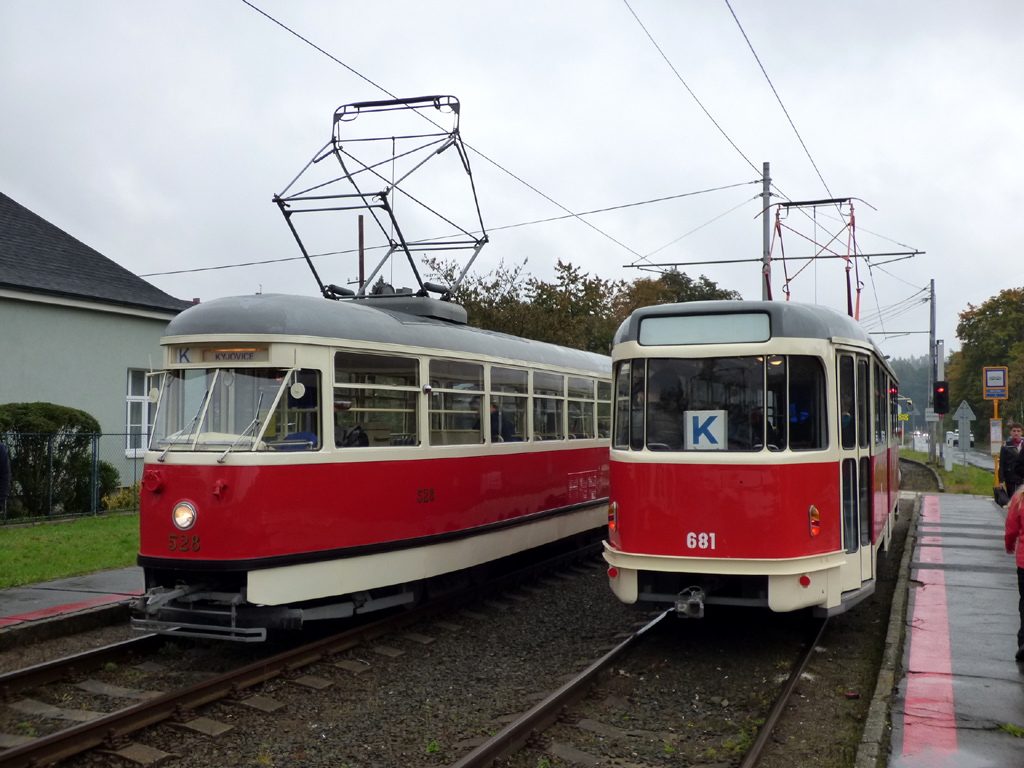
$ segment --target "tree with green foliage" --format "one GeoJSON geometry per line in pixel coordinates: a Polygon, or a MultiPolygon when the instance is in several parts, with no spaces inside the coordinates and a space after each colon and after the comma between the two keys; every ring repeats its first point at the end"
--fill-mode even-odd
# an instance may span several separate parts
{"type": "MultiPolygon", "coordinates": [[[[929,406],[930,388],[930,364],[928,356],[923,355],[906,359],[896,358],[890,361],[899,383],[899,393],[901,397],[907,398],[914,402],[914,408],[907,423],[910,430],[927,428],[924,419],[925,409],[929,406]]],[[[901,410],[910,413],[905,400],[901,405],[901,410]]]]}
{"type": "Polygon", "coordinates": [[[641,277],[628,284],[624,284],[623,289],[613,299],[615,305],[613,309],[616,329],[635,310],[642,307],[663,304],[715,300],[741,300],[740,294],[736,291],[721,288],[714,282],[703,275],[696,281],[675,269],[669,269],[657,278],[641,277]]]}
{"type": "MultiPolygon", "coordinates": [[[[453,299],[466,308],[472,326],[603,354],[609,354],[614,333],[631,312],[640,307],[675,302],[716,299],[740,299],[738,292],[720,288],[703,275],[696,281],[675,270],[664,273],[656,279],[641,277],[632,282],[607,280],[585,273],[570,263],[558,262],[555,271],[555,281],[550,283],[524,274],[525,262],[510,268],[503,263],[493,272],[482,275],[469,275],[454,293],[453,299]]],[[[458,273],[455,262],[428,259],[426,263],[433,277],[452,285],[458,273]]]]}
{"type": "Polygon", "coordinates": [[[998,295],[977,306],[969,304],[967,309],[960,313],[956,333],[962,348],[951,355],[945,374],[950,383],[951,407],[963,400],[967,401],[981,423],[993,416],[993,401],[983,399],[983,368],[1003,366],[1008,367],[1009,381],[1009,398],[1000,403],[1000,417],[1005,418],[1024,419],[1024,287],[1002,290],[998,295]]]}
{"type": "Polygon", "coordinates": [[[541,336],[535,335],[530,337],[566,346],[608,355],[617,324],[610,310],[613,298],[624,288],[624,283],[609,281],[584,273],[578,268],[559,260],[556,267],[556,282],[548,283],[535,278],[528,279],[526,294],[535,313],[539,315],[541,336]]]}
{"type": "MultiPolygon", "coordinates": [[[[92,509],[94,465],[93,446],[94,436],[100,432],[99,422],[88,413],[71,407],[37,402],[0,405],[0,431],[11,452],[12,488],[8,509],[9,516],[36,516],[58,514],[81,514],[92,509]]],[[[94,468],[102,484],[110,488],[99,488],[101,494],[111,492],[120,481],[115,468],[100,461],[94,468]]]]}

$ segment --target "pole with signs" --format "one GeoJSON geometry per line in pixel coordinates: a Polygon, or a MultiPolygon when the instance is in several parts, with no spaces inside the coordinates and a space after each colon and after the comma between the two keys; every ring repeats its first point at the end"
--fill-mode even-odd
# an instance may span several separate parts
{"type": "Polygon", "coordinates": [[[967,449],[970,443],[971,428],[969,423],[977,418],[966,400],[962,401],[954,415],[958,423],[958,442],[963,455],[963,463],[966,468],[967,465],[967,449]]]}
{"type": "Polygon", "coordinates": [[[994,488],[999,486],[999,455],[1002,444],[1002,421],[998,415],[999,400],[1008,398],[1008,369],[1004,367],[984,367],[983,372],[983,387],[984,399],[994,401],[994,417],[990,421],[990,452],[994,457],[994,488]]]}

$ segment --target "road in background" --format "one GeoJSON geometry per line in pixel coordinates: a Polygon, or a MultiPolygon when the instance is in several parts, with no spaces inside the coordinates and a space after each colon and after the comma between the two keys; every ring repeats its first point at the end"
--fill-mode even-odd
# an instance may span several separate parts
{"type": "Polygon", "coordinates": [[[939,446],[943,451],[943,455],[951,457],[954,465],[963,465],[965,462],[965,453],[967,465],[977,467],[992,472],[994,471],[994,457],[986,450],[979,448],[967,448],[966,452],[961,448],[943,444],[939,446]]]}

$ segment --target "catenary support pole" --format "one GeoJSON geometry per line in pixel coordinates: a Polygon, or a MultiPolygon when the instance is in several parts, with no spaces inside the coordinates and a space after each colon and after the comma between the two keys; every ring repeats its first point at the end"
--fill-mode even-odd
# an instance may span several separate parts
{"type": "Polygon", "coordinates": [[[762,220],[763,237],[762,278],[762,300],[771,300],[770,278],[770,235],[771,229],[770,214],[770,162],[763,162],[762,220]]]}
{"type": "MultiPolygon", "coordinates": [[[[930,319],[929,342],[929,351],[931,359],[931,365],[929,366],[928,401],[934,411],[934,384],[938,379],[936,375],[937,358],[936,349],[936,316],[934,278],[930,282],[930,319]]],[[[934,463],[936,459],[936,444],[939,433],[939,422],[931,421],[929,425],[930,438],[929,442],[928,459],[929,463],[934,463]]]]}

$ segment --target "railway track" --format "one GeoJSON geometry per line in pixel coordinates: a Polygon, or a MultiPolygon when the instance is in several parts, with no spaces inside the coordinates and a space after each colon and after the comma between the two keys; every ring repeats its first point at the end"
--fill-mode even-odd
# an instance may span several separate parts
{"type": "MultiPolygon", "coordinates": [[[[667,611],[660,614],[537,705],[456,762],[452,764],[452,768],[489,768],[495,761],[508,759],[525,746],[539,746],[538,737],[562,718],[578,721],[567,709],[587,695],[600,677],[610,672],[615,664],[646,634],[666,618],[671,613],[667,611]]],[[[770,738],[825,631],[828,623],[826,619],[818,622],[813,640],[805,645],[791,672],[747,752],[740,763],[738,768],[754,768],[758,765],[764,748],[770,738]]],[[[559,755],[583,764],[599,765],[604,764],[600,757],[581,753],[574,756],[568,750],[558,749],[559,755]]],[[[612,733],[615,727],[610,725],[606,733],[612,733]]]]}
{"type": "Polygon", "coordinates": [[[317,663],[338,663],[345,652],[438,615],[452,612],[492,594],[597,554],[599,544],[578,549],[490,579],[482,584],[403,612],[254,661],[244,666],[165,693],[125,688],[111,689],[87,675],[107,665],[124,664],[155,653],[175,637],[148,635],[32,667],[0,675],[0,698],[7,706],[23,713],[79,723],[38,738],[12,739],[10,735],[0,745],[0,768],[27,768],[50,765],[91,749],[102,748],[134,762],[154,762],[161,759],[146,747],[132,742],[131,735],[156,723],[171,722],[209,734],[218,730],[198,714],[202,707],[224,699],[272,709],[273,705],[252,694],[253,687],[276,678],[301,680],[307,667],[317,663]],[[109,713],[62,709],[37,698],[22,698],[25,693],[50,684],[68,682],[86,685],[86,689],[121,699],[138,699],[134,704],[109,713]]]}
{"type": "MultiPolygon", "coordinates": [[[[89,749],[146,757],[144,745],[176,756],[169,766],[182,768],[231,763],[280,764],[318,753],[311,763],[390,766],[455,764],[534,709],[538,701],[564,688],[569,671],[575,679],[588,671],[593,687],[571,686],[554,724],[530,724],[525,745],[507,763],[513,767],[534,768],[544,760],[651,768],[689,763],[733,764],[754,753],[755,737],[768,744],[763,764],[775,766],[802,746],[810,717],[817,723],[834,711],[850,723],[859,704],[844,695],[855,688],[846,671],[834,675],[835,662],[864,656],[859,646],[848,644],[850,634],[867,639],[875,622],[861,613],[835,618],[826,639],[808,642],[802,622],[794,616],[736,613],[698,622],[667,617],[624,645],[642,623],[608,594],[604,569],[592,560],[528,582],[504,581],[482,599],[480,593],[438,609],[447,615],[409,615],[405,631],[394,625],[361,645],[307,648],[309,663],[272,657],[245,664],[253,678],[232,687],[225,675],[210,674],[201,682],[206,694],[186,684],[165,695],[163,724],[128,733],[111,721],[73,724],[70,735],[93,742],[89,749]],[[804,677],[788,710],[777,696],[801,676],[795,650],[798,644],[821,651],[808,669],[820,682],[804,677]],[[765,721],[774,701],[774,711],[788,712],[774,738],[765,721]],[[386,648],[405,650],[402,658],[375,655],[386,648]],[[278,707],[269,713],[250,705],[278,707]],[[813,697],[830,694],[831,704],[813,697]]],[[[157,651],[157,658],[176,668],[180,660],[211,669],[224,664],[220,645],[171,640],[172,651],[157,651]]],[[[103,666],[130,662],[81,654],[72,665],[80,679],[90,665],[104,678],[103,666]]],[[[32,672],[57,681],[48,696],[51,703],[70,689],[55,664],[32,672]]],[[[31,764],[32,754],[0,750],[0,767],[31,764]]],[[[66,759],[67,768],[84,768],[112,758],[92,753],[66,759]]],[[[36,695],[28,670],[6,686],[36,695]]],[[[35,753],[37,766],[51,762],[43,752],[35,753]]]]}

